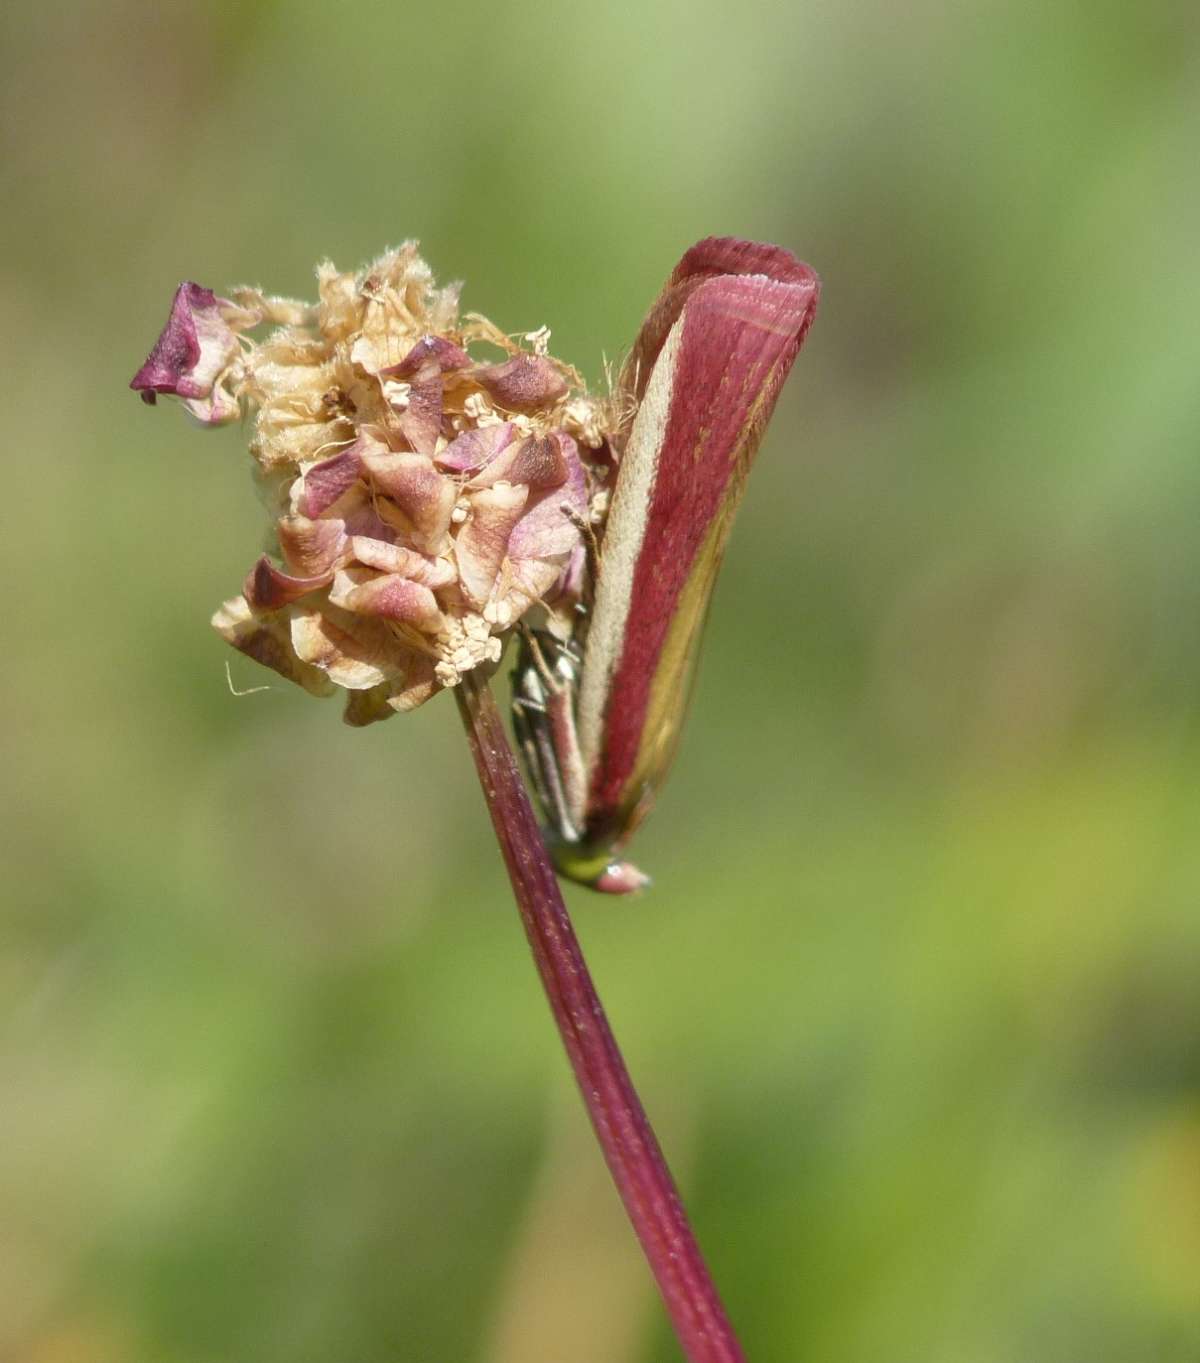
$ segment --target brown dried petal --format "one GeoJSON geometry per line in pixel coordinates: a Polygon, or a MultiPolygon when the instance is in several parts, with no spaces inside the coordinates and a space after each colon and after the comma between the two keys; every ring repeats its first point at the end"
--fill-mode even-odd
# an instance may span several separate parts
{"type": "Polygon", "coordinates": [[[471,366],[471,360],[465,351],[445,338],[433,335],[426,335],[420,338],[404,358],[397,364],[379,371],[382,376],[403,379],[411,378],[424,368],[431,361],[440,373],[460,370],[471,366]]]}
{"type": "Polygon", "coordinates": [[[291,621],[291,641],[297,657],[322,671],[337,685],[353,690],[364,689],[398,678],[402,673],[400,651],[387,627],[380,621],[354,615],[330,605],[319,609],[297,611],[291,621]]]}
{"type": "Polygon", "coordinates": [[[364,448],[379,444],[361,436],[355,443],[334,456],[310,467],[303,476],[302,490],[298,502],[299,511],[310,519],[319,516],[338,500],[360,477],[362,470],[362,456],[364,448]]]}
{"type": "MultiPolygon", "coordinates": [[[[398,424],[404,436],[415,451],[431,456],[436,448],[442,425],[442,405],[443,389],[441,373],[435,361],[426,361],[407,383],[408,393],[404,406],[398,410],[398,424]]],[[[385,385],[385,395],[389,392],[385,385]]]]}
{"type": "Polygon", "coordinates": [[[315,576],[329,573],[348,547],[343,521],[336,519],[313,520],[301,515],[284,516],[278,523],[277,533],[284,562],[299,576],[315,576]]]}
{"type": "Polygon", "coordinates": [[[534,491],[559,487],[567,480],[568,465],[559,442],[552,436],[530,436],[518,442],[513,442],[468,483],[468,487],[473,489],[491,486],[500,481],[527,485],[534,491]]]}
{"type": "MultiPolygon", "coordinates": [[[[215,296],[213,292],[191,281],[180,284],[174,296],[168,320],[146,361],[129,384],[151,406],[159,393],[178,396],[193,415],[206,424],[219,424],[238,417],[240,409],[236,400],[219,386],[219,380],[240,353],[236,334],[226,321],[224,310],[240,314],[233,304],[215,296]]],[[[245,318],[246,324],[253,324],[253,318],[245,318]]]]}
{"type": "Polygon", "coordinates": [[[343,715],[344,722],[354,727],[364,727],[372,723],[389,718],[396,713],[396,709],[390,704],[391,684],[383,683],[377,686],[362,690],[349,691],[346,696],[346,703],[343,715]]]}
{"type": "Polygon", "coordinates": [[[504,450],[514,438],[517,429],[513,424],[505,422],[468,430],[461,433],[433,458],[439,467],[454,473],[475,473],[484,468],[504,450]]]}
{"type": "Polygon", "coordinates": [[[455,543],[460,579],[468,595],[478,604],[485,603],[489,598],[508,549],[509,538],[520,517],[528,496],[528,488],[502,483],[478,492],[471,497],[472,516],[461,529],[455,543]]]}
{"type": "Polygon", "coordinates": [[[239,597],[224,603],[212,618],[212,626],[235,648],[316,696],[329,696],[335,688],[326,674],[297,657],[291,645],[286,618],[281,616],[256,617],[243,597],[239,597]]]}
{"type": "Polygon", "coordinates": [[[326,585],[329,580],[329,574],[305,577],[295,577],[282,572],[265,554],[257,562],[245,579],[242,592],[252,608],[257,610],[276,611],[326,585]]]}
{"type": "Polygon", "coordinates": [[[567,394],[568,384],[554,363],[545,356],[520,354],[503,363],[478,368],[472,373],[475,379],[498,405],[509,410],[526,412],[552,405],[567,394]]]}
{"type": "MultiPolygon", "coordinates": [[[[364,455],[364,462],[376,485],[395,505],[416,542],[426,550],[435,551],[440,547],[448,531],[457,495],[453,482],[437,472],[429,458],[418,453],[392,453],[364,455]]],[[[381,513],[386,516],[386,507],[380,507],[381,513]]]]}
{"type": "Polygon", "coordinates": [[[443,617],[433,593],[425,586],[397,574],[378,574],[368,569],[345,569],[335,574],[329,597],[333,604],[358,614],[380,617],[411,626],[426,634],[435,634],[443,627],[443,617]]]}
{"type": "Polygon", "coordinates": [[[395,712],[403,713],[414,709],[429,699],[439,688],[435,672],[435,665],[432,659],[414,655],[413,665],[407,673],[401,688],[392,692],[387,701],[388,706],[395,712]]]}
{"type": "Polygon", "coordinates": [[[570,554],[580,540],[579,522],[586,519],[588,508],[586,480],[575,440],[562,433],[554,433],[548,439],[558,443],[568,471],[566,483],[542,494],[531,504],[514,529],[508,548],[513,559],[546,559],[570,554]]]}
{"type": "Polygon", "coordinates": [[[457,580],[457,573],[453,565],[446,560],[422,554],[402,546],[364,536],[354,536],[349,543],[355,559],[367,566],[383,572],[398,574],[433,590],[447,586],[457,580]]]}

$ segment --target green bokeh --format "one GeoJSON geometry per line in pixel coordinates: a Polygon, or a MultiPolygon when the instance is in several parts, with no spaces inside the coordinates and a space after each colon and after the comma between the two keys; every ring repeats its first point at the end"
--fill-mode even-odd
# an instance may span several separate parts
{"type": "MultiPolygon", "coordinates": [[[[0,1007],[0,1358],[18,1363],[653,1363],[678,1357],[607,1197],[525,949],[451,705],[360,732],[284,685],[235,699],[207,615],[239,583],[263,533],[237,432],[197,433],[170,406],[151,414],[125,390],[181,277],[303,294],[319,257],[351,267],[406,236],[506,329],[552,324],[555,350],[598,379],[685,245],[714,231],[779,240],[824,276],[823,310],[761,452],[712,615],[697,698],[677,770],[636,850],[657,884],[636,904],[570,897],[595,973],[755,1363],[1173,1363],[1200,1358],[1200,199],[1200,18],[1188,3],[825,4],[395,5],[98,2],[6,8],[0,30],[7,597],[0,1007]]],[[[271,680],[231,654],[237,688],[271,680]]]]}

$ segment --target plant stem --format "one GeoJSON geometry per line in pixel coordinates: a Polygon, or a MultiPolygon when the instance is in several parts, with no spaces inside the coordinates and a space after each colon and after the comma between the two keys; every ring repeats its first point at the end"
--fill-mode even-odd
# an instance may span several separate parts
{"type": "Polygon", "coordinates": [[[613,1179],[652,1271],[688,1363],[746,1363],[698,1246],[656,1138],[631,1081],[593,985],[488,682],[469,672],[456,689],[462,719],[532,952],[569,1059],[613,1179]]]}

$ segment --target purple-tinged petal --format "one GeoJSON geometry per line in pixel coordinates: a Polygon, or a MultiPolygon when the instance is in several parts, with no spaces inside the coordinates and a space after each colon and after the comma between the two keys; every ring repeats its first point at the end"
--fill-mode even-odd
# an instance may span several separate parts
{"type": "Polygon", "coordinates": [[[570,554],[580,541],[579,523],[586,520],[588,509],[586,479],[578,454],[577,443],[569,436],[557,431],[546,438],[558,445],[567,474],[565,483],[543,493],[530,503],[512,533],[508,547],[509,554],[514,560],[551,558],[570,554]]]}
{"type": "Polygon", "coordinates": [[[201,421],[215,425],[236,418],[241,410],[232,395],[219,389],[219,380],[239,354],[239,341],[221,311],[235,306],[194,282],[183,282],[176,291],[168,320],[143,366],[137,372],[129,386],[151,405],[159,393],[178,396],[201,421]]]}
{"type": "Polygon", "coordinates": [[[389,628],[383,621],[356,615],[327,604],[320,609],[298,610],[291,619],[291,641],[297,657],[323,672],[336,685],[352,690],[363,690],[397,678],[402,673],[393,636],[389,628]]]}
{"type": "Polygon", "coordinates": [[[510,536],[520,517],[528,496],[528,488],[503,484],[475,493],[471,499],[471,515],[456,537],[455,548],[461,582],[469,597],[479,604],[486,602],[491,593],[508,550],[510,536]]]}
{"type": "Polygon", "coordinates": [[[432,697],[440,687],[437,681],[433,660],[419,654],[414,654],[412,664],[406,672],[404,682],[388,698],[387,703],[393,712],[404,713],[416,708],[432,697]]]}
{"type": "Polygon", "coordinates": [[[444,559],[433,557],[402,546],[363,536],[354,536],[349,543],[354,557],[358,562],[382,572],[400,575],[433,590],[448,586],[457,580],[457,573],[452,563],[444,559]]]}
{"type": "Polygon", "coordinates": [[[332,509],[334,516],[348,537],[363,536],[391,543],[397,539],[397,529],[382,518],[379,510],[388,508],[390,504],[376,494],[374,487],[370,487],[364,482],[359,482],[332,509]]]}
{"type": "Polygon", "coordinates": [[[398,364],[379,370],[380,376],[408,379],[416,374],[431,361],[440,373],[462,370],[471,366],[472,361],[465,351],[445,338],[432,335],[426,335],[420,338],[404,358],[398,364]]]}
{"type": "Polygon", "coordinates": [[[369,689],[347,691],[343,716],[344,722],[353,727],[362,727],[392,717],[397,711],[389,702],[391,687],[390,683],[382,683],[369,689]]]}
{"type": "Polygon", "coordinates": [[[552,405],[566,395],[569,386],[557,366],[545,356],[525,354],[518,354],[505,362],[476,369],[472,375],[498,406],[504,409],[520,412],[532,411],[552,405]]]}
{"type": "Polygon", "coordinates": [[[285,616],[273,616],[263,619],[254,615],[243,597],[225,602],[212,618],[212,625],[223,638],[239,651],[317,696],[327,696],[333,693],[334,687],[327,675],[299,658],[292,647],[285,616]]]}
{"type": "Polygon", "coordinates": [[[473,474],[486,467],[512,442],[517,429],[513,424],[505,422],[468,430],[461,433],[434,457],[435,464],[446,471],[458,474],[473,474]]]}
{"type": "Polygon", "coordinates": [[[336,519],[314,520],[298,515],[282,517],[278,524],[277,532],[281,550],[285,563],[299,577],[314,577],[329,573],[346,551],[348,544],[343,522],[336,519]]]}
{"type": "Polygon", "coordinates": [[[387,448],[365,435],[337,454],[310,467],[303,475],[303,487],[298,500],[298,510],[310,519],[319,516],[337,501],[359,478],[362,472],[362,456],[365,450],[387,448]]]}
{"type": "Polygon", "coordinates": [[[442,428],[443,388],[441,373],[435,361],[427,361],[406,381],[384,380],[384,395],[397,414],[396,419],[401,431],[413,450],[425,455],[433,455],[442,428]],[[398,383],[402,397],[396,392],[398,383]]]}
{"type": "MultiPolygon", "coordinates": [[[[377,487],[397,508],[415,541],[426,550],[437,551],[448,532],[457,495],[456,487],[450,479],[438,473],[429,457],[416,453],[388,453],[364,455],[364,463],[377,487]]],[[[387,509],[384,504],[380,509],[386,517],[387,509]]]]}
{"type": "Polygon", "coordinates": [[[336,576],[328,598],[333,604],[358,614],[381,617],[402,624],[409,625],[425,634],[436,634],[443,626],[442,613],[432,592],[426,587],[410,579],[394,574],[378,574],[366,569],[339,570],[336,576]]]}
{"type": "Polygon", "coordinates": [[[517,442],[513,442],[468,483],[468,488],[475,489],[491,486],[500,481],[529,486],[532,492],[560,487],[568,478],[568,464],[560,443],[553,435],[531,436],[517,442]]]}
{"type": "Polygon", "coordinates": [[[268,611],[275,611],[325,586],[329,581],[329,573],[308,577],[295,577],[282,572],[265,554],[257,562],[248,575],[243,586],[243,594],[253,609],[268,611]]]}

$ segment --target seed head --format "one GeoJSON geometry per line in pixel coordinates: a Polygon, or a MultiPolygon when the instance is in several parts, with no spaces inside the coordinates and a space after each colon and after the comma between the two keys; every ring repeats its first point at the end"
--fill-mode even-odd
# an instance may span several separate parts
{"type": "Polygon", "coordinates": [[[319,696],[345,690],[347,722],[362,724],[413,708],[476,667],[499,661],[505,633],[533,608],[545,608],[552,624],[568,617],[582,574],[582,532],[597,485],[592,451],[602,449],[615,421],[611,403],[588,396],[578,372],[548,354],[545,327],[514,340],[476,313],[459,319],[457,285],[437,288],[414,243],[405,243],[355,275],[323,263],[317,271],[319,301],[311,306],[241,287],[225,299],[192,282],[178,287],[166,327],[131,385],[150,404],[160,393],[175,396],[205,426],[251,417],[249,446],[271,518],[270,548],[249,571],[240,596],[224,603],[212,621],[231,645],[319,696]],[[484,343],[505,356],[483,363],[470,352],[484,343]],[[247,334],[270,326],[261,341],[247,334]]]}

